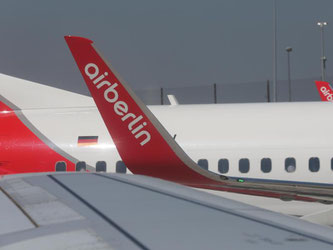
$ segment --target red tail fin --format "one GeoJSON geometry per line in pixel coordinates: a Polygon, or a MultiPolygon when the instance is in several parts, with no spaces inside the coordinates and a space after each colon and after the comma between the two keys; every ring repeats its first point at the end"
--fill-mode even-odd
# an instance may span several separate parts
{"type": "Polygon", "coordinates": [[[322,101],[333,101],[333,91],[329,83],[328,82],[320,81],[315,81],[316,85],[317,88],[320,95],[322,101]]]}
{"type": "Polygon", "coordinates": [[[143,104],[129,87],[103,59],[95,49],[90,40],[78,37],[67,36],[65,38],[82,75],[92,95],[117,148],[120,155],[127,166],[133,173],[146,175],[190,185],[215,185],[220,184],[221,176],[202,169],[190,159],[154,116],[147,107],[143,104]]]}

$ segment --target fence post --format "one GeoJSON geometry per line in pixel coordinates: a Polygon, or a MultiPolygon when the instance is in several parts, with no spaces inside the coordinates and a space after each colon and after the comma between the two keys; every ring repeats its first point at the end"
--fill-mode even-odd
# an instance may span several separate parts
{"type": "Polygon", "coordinates": [[[163,87],[161,87],[160,92],[161,105],[164,105],[163,90],[163,87]]]}
{"type": "Polygon", "coordinates": [[[214,96],[214,103],[217,104],[217,87],[216,83],[213,84],[214,88],[213,86],[214,96]]]}
{"type": "Polygon", "coordinates": [[[270,99],[270,82],[271,81],[267,80],[267,88],[266,86],[267,90],[267,102],[268,102],[272,101],[270,99]]]}

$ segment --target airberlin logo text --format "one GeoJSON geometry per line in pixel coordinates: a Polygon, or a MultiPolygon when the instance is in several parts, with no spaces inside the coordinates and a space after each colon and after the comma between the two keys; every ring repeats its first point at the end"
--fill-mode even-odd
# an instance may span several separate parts
{"type": "Polygon", "coordinates": [[[320,90],[324,96],[325,96],[328,101],[332,101],[333,99],[333,95],[330,90],[330,89],[327,88],[323,86],[320,88],[320,90]]]}
{"type": "Polygon", "coordinates": [[[122,121],[127,123],[128,129],[132,134],[135,138],[141,140],[140,145],[143,146],[150,141],[151,137],[150,133],[142,129],[148,124],[146,122],[138,123],[143,119],[142,115],[137,116],[132,113],[128,113],[128,106],[126,102],[122,101],[118,101],[119,94],[115,88],[119,85],[116,83],[111,84],[111,83],[103,78],[108,75],[108,72],[104,72],[103,74],[99,74],[99,69],[97,65],[93,63],[88,63],[85,67],[85,73],[96,87],[98,89],[104,88],[104,99],[108,102],[114,104],[114,112],[119,116],[120,116],[122,121]]]}

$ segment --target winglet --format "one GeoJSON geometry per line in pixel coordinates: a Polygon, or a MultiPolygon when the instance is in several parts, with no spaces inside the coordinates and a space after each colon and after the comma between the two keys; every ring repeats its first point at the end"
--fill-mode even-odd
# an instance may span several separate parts
{"type": "Polygon", "coordinates": [[[217,186],[222,184],[226,177],[201,169],[198,165],[189,158],[177,143],[160,123],[146,106],[134,93],[130,88],[106,62],[95,48],[91,41],[87,39],[78,37],[66,36],[65,38],[81,73],[93,97],[110,134],[122,159],[127,166],[133,173],[151,176],[188,185],[213,186],[217,186]]]}
{"type": "Polygon", "coordinates": [[[328,101],[332,102],[333,100],[333,91],[329,83],[328,82],[320,81],[315,81],[316,85],[317,88],[322,101],[328,101]]]}

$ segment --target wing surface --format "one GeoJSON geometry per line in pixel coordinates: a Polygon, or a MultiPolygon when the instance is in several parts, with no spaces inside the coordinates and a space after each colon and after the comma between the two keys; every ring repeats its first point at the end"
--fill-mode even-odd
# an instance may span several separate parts
{"type": "Polygon", "coordinates": [[[36,174],[5,176],[0,182],[0,205],[1,209],[0,238],[0,249],[120,249],[282,249],[333,249],[333,231],[329,228],[234,201],[219,197],[161,180],[144,176],[112,174],[76,173],[44,173],[36,174]]]}

